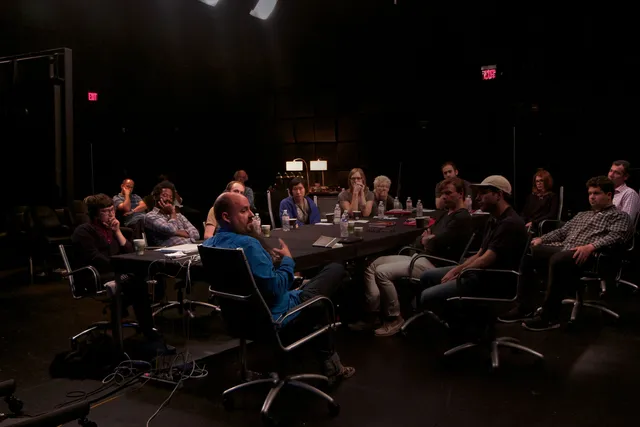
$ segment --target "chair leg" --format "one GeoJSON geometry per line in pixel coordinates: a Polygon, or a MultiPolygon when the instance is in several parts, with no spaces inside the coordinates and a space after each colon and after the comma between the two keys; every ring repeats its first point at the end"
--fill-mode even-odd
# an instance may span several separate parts
{"type": "Polygon", "coordinates": [[[517,343],[512,342],[503,340],[497,340],[493,343],[497,343],[496,348],[501,347],[506,347],[519,350],[534,356],[540,359],[544,359],[544,355],[532,349],[517,343]]]}
{"type": "Polygon", "coordinates": [[[306,390],[315,395],[324,399],[328,404],[332,406],[336,406],[337,404],[333,398],[319,389],[310,385],[309,384],[294,380],[290,380],[286,384],[299,388],[306,390]]]}
{"type": "Polygon", "coordinates": [[[575,322],[580,310],[580,307],[582,304],[579,298],[574,299],[564,299],[561,304],[573,304],[570,320],[571,323],[575,322]]]}
{"type": "Polygon", "coordinates": [[[626,285],[630,287],[636,291],[638,290],[638,285],[635,284],[625,280],[618,280],[617,284],[622,284],[626,285]]]}
{"type": "Polygon", "coordinates": [[[184,300],[184,305],[187,306],[189,305],[198,306],[204,307],[220,312],[220,308],[216,305],[201,301],[184,300]]]}
{"type": "Polygon", "coordinates": [[[275,385],[279,380],[271,378],[264,379],[259,379],[246,382],[239,384],[228,389],[223,392],[223,399],[229,398],[231,394],[244,389],[253,387],[257,385],[270,383],[275,385]]]}
{"type": "Polygon", "coordinates": [[[452,348],[448,350],[444,353],[444,356],[449,356],[467,349],[475,347],[479,344],[475,343],[465,343],[452,348]]]}
{"type": "Polygon", "coordinates": [[[405,321],[403,325],[400,329],[401,333],[406,333],[406,330],[410,324],[414,322],[416,320],[426,315],[426,312],[421,312],[417,314],[416,314],[405,321]]]}
{"type": "Polygon", "coordinates": [[[583,301],[583,306],[593,308],[610,315],[616,319],[619,319],[619,314],[608,308],[601,305],[599,302],[595,301],[585,301],[584,303],[583,301]]]}
{"type": "Polygon", "coordinates": [[[271,419],[268,413],[271,407],[277,396],[285,384],[285,381],[278,381],[275,385],[269,392],[266,397],[261,410],[261,416],[263,420],[267,425],[271,424],[271,419]]]}
{"type": "Polygon", "coordinates": [[[499,341],[495,340],[491,343],[491,361],[493,369],[497,369],[499,366],[499,341]]]}
{"type": "Polygon", "coordinates": [[[100,325],[95,325],[75,335],[70,338],[70,344],[73,351],[77,350],[77,340],[82,337],[89,334],[94,331],[97,330],[102,329],[100,325]]]}
{"type": "Polygon", "coordinates": [[[169,301],[165,303],[160,303],[160,308],[159,308],[152,313],[153,318],[154,317],[158,314],[172,308],[176,307],[180,308],[181,304],[177,301],[169,301]]]}

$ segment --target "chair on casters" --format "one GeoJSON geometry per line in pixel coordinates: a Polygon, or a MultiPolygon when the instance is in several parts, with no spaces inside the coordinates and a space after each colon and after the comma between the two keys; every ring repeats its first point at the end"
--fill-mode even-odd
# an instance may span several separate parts
{"type": "MultiPolygon", "coordinates": [[[[487,320],[486,329],[478,341],[464,343],[448,350],[444,354],[445,357],[458,353],[464,350],[478,346],[487,346],[491,355],[492,368],[496,370],[499,366],[499,351],[500,347],[505,347],[521,351],[532,355],[541,360],[545,359],[541,353],[520,344],[518,340],[512,337],[496,337],[496,330],[495,326],[497,319],[497,314],[491,313],[487,320]]],[[[463,270],[457,280],[458,287],[460,288],[462,279],[471,274],[476,274],[480,276],[485,280],[484,276],[492,276],[500,280],[504,277],[509,276],[515,276],[516,280],[516,290],[522,277],[522,271],[526,254],[529,248],[530,236],[520,261],[519,271],[494,269],[482,269],[470,268],[463,270]]],[[[463,304],[471,304],[480,305],[500,303],[512,303],[516,302],[517,296],[517,292],[512,298],[472,297],[460,296],[447,299],[448,302],[459,302],[463,304]]]]}
{"type": "MultiPolygon", "coordinates": [[[[462,253],[460,259],[456,261],[423,253],[420,253],[411,259],[407,278],[401,279],[407,282],[415,289],[420,288],[420,279],[414,278],[412,273],[416,262],[421,258],[425,258],[440,267],[456,266],[461,264],[469,254],[471,254],[470,250],[476,241],[477,233],[472,233],[469,240],[462,253]]],[[[400,330],[401,333],[406,334],[407,327],[416,320],[426,315],[434,315],[429,311],[421,311],[406,320],[400,330]]],[[[404,251],[417,250],[417,248],[410,246],[405,246],[399,251],[398,255],[402,255],[404,251]]]]}
{"type": "Polygon", "coordinates": [[[249,379],[246,363],[246,350],[247,340],[268,342],[276,346],[279,351],[287,353],[336,327],[334,307],[330,299],[322,296],[317,296],[297,306],[274,321],[271,313],[256,285],[244,252],[241,248],[235,249],[214,248],[199,246],[199,250],[206,277],[210,284],[210,292],[219,299],[222,316],[227,330],[231,335],[240,339],[241,376],[244,382],[223,392],[223,406],[229,410],[233,407],[231,398],[235,392],[261,384],[270,384],[271,388],[264,401],[261,411],[262,420],[267,425],[271,425],[275,422],[268,413],[274,401],[283,387],[290,386],[305,390],[325,400],[328,404],[330,413],[335,416],[339,413],[340,407],[333,398],[319,389],[306,383],[306,381],[318,381],[328,384],[328,377],[316,374],[305,374],[293,375],[282,378],[276,373],[272,373],[271,378],[249,379]],[[280,335],[281,331],[287,327],[282,324],[287,319],[313,305],[324,304],[329,316],[327,324],[308,335],[288,345],[283,344],[280,335]]]}
{"type": "MultiPolygon", "coordinates": [[[[63,275],[68,279],[72,295],[74,299],[81,299],[87,297],[103,297],[103,302],[110,303],[115,289],[115,281],[111,281],[104,284],[101,283],[100,274],[93,266],[84,266],[73,270],[66,252],[64,245],[59,245],[59,249],[66,271],[63,275]],[[81,274],[86,271],[88,274],[81,274]],[[78,286],[78,281],[81,286],[78,286]]],[[[72,351],[77,351],[78,347],[78,340],[94,331],[106,331],[111,330],[113,325],[110,321],[100,321],[94,323],[88,328],[70,338],[70,343],[72,351]]],[[[133,321],[123,321],[122,326],[128,328],[133,328],[137,333],[141,333],[138,323],[133,321]]]]}

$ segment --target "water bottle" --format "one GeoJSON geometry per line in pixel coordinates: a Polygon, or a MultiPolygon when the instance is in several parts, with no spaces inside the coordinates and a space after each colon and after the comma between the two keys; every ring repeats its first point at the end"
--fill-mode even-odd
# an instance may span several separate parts
{"type": "Polygon", "coordinates": [[[348,226],[349,216],[347,211],[345,210],[340,220],[340,235],[342,238],[349,237],[349,233],[348,226]]]}
{"type": "Polygon", "coordinates": [[[340,224],[341,218],[341,211],[339,203],[338,205],[337,203],[334,209],[334,223],[335,225],[340,224]]]}
{"type": "Polygon", "coordinates": [[[384,201],[380,201],[378,207],[378,215],[376,215],[380,218],[383,218],[385,215],[385,211],[386,211],[385,207],[385,203],[384,201]]]}
{"type": "Polygon", "coordinates": [[[254,230],[257,235],[261,234],[261,221],[260,217],[258,213],[256,213],[253,219],[254,226],[254,230]]]}
{"type": "Polygon", "coordinates": [[[412,202],[410,197],[408,197],[406,203],[406,210],[410,212],[411,212],[413,207],[412,202]]]}
{"type": "Polygon", "coordinates": [[[395,197],[394,200],[394,209],[402,209],[402,206],[400,202],[399,201],[398,197],[395,197]]]}
{"type": "Polygon", "coordinates": [[[470,195],[467,195],[465,199],[465,207],[470,213],[472,210],[472,200],[470,195]]]}
{"type": "Polygon", "coordinates": [[[416,206],[416,217],[422,217],[424,212],[423,207],[423,205],[420,199],[418,199],[416,206]]]}
{"type": "Polygon", "coordinates": [[[313,197],[313,201],[316,206],[318,206],[318,199],[317,195],[314,195],[313,197]]]}
{"type": "Polygon", "coordinates": [[[290,221],[289,223],[290,218],[288,213],[286,209],[284,210],[281,218],[282,226],[283,231],[290,231],[290,221]]]}

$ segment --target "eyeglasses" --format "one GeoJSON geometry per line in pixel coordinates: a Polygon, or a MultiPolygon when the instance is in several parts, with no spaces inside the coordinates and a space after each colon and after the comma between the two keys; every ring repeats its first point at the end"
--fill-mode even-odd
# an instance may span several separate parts
{"type": "Polygon", "coordinates": [[[109,208],[102,209],[100,210],[100,214],[105,215],[110,215],[115,213],[115,211],[113,207],[109,208]]]}
{"type": "Polygon", "coordinates": [[[362,180],[362,177],[351,177],[352,182],[353,181],[362,180]]]}

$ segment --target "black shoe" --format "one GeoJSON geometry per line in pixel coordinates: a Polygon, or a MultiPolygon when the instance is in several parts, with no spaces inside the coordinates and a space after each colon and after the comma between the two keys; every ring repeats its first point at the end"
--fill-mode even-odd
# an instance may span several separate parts
{"type": "Polygon", "coordinates": [[[534,311],[521,308],[520,306],[516,306],[508,312],[500,316],[497,320],[503,323],[515,323],[524,321],[530,318],[534,315],[534,311]]]}
{"type": "Polygon", "coordinates": [[[524,321],[522,324],[523,328],[527,329],[531,331],[545,331],[559,328],[560,326],[559,321],[541,315],[537,315],[532,318],[524,321]]]}

